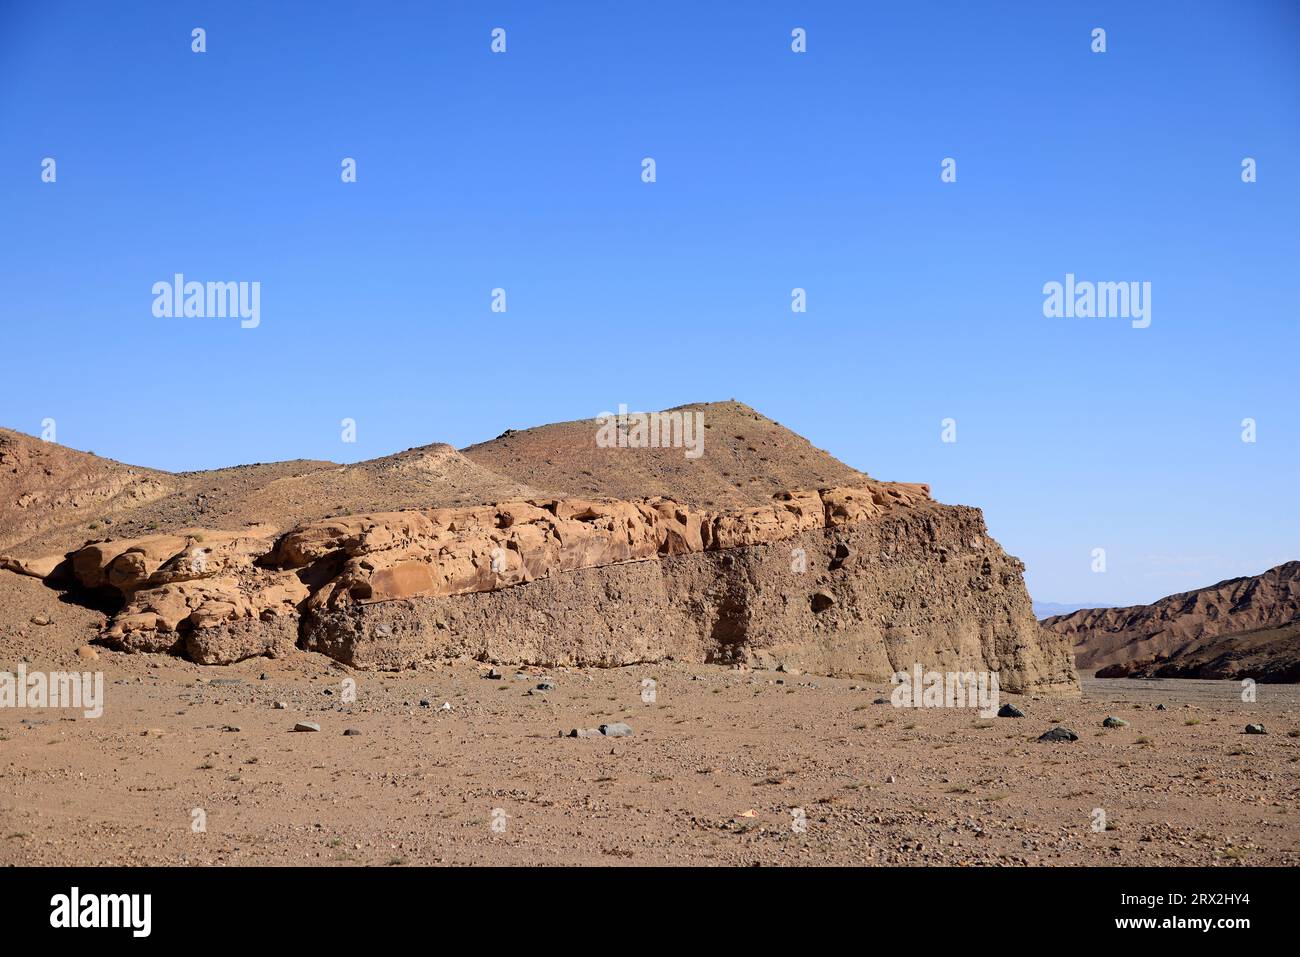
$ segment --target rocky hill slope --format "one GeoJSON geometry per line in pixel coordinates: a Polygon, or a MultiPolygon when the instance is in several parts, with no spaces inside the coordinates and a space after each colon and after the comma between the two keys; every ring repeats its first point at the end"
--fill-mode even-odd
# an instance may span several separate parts
{"type": "MultiPolygon", "coordinates": [[[[615,665],[667,659],[784,665],[818,671],[883,677],[919,662],[928,670],[997,670],[1006,690],[1074,691],[1077,684],[1066,641],[1037,627],[1022,580],[1022,565],[990,540],[978,509],[935,503],[924,486],[874,481],[736,402],[692,407],[723,440],[706,440],[706,454],[689,460],[680,449],[598,448],[591,421],[530,429],[464,451],[432,446],[351,466],[302,461],[178,476],[80,460],[111,493],[64,515],[48,496],[36,534],[17,532],[10,500],[0,513],[8,546],[0,567],[41,580],[106,615],[100,641],[126,651],[177,653],[200,663],[225,663],[299,647],[324,653],[352,667],[393,669],[458,655],[519,664],[615,665]],[[827,479],[810,487],[772,487],[793,478],[827,479]],[[155,482],[148,495],[129,496],[139,482],[155,482]]],[[[31,448],[9,478],[27,494],[42,483],[29,464],[66,450],[31,448]]]]}
{"type": "Polygon", "coordinates": [[[1292,561],[1255,576],[1230,579],[1196,590],[1169,596],[1149,605],[1102,609],[1087,609],[1043,620],[1042,629],[1067,639],[1073,646],[1078,670],[1104,677],[1254,678],[1259,681],[1300,682],[1300,561],[1292,561]]]}

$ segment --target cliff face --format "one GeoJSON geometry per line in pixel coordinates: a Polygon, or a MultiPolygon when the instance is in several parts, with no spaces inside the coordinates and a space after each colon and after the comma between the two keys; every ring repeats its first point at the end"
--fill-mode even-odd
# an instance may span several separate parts
{"type": "Polygon", "coordinates": [[[1258,575],[1227,580],[1208,587],[1163,598],[1153,604],[1111,609],[1087,609],[1044,620],[1041,628],[1072,643],[1078,668],[1101,677],[1136,677],[1251,678],[1263,681],[1300,681],[1300,562],[1292,561],[1258,575]]]}
{"type": "Polygon", "coordinates": [[[8,560],[9,567],[84,590],[116,593],[123,600],[104,637],[124,650],[180,653],[200,663],[224,663],[301,646],[361,668],[397,669],[425,659],[461,655],[519,664],[617,665],[665,659],[787,665],[820,672],[884,677],[920,662],[929,670],[997,670],[1006,690],[1070,691],[1075,681],[1066,643],[1037,630],[1021,577],[1022,566],[990,540],[978,510],[935,504],[923,486],[868,481],[857,487],[779,492],[770,505],[714,512],[660,498],[637,501],[539,500],[340,517],[305,523],[278,537],[257,526],[241,533],[203,530],[86,545],[59,564],[8,560]]]}
{"type": "Polygon", "coordinates": [[[431,658],[463,655],[506,663],[613,665],[667,659],[797,666],[806,670],[885,678],[897,670],[997,671],[1006,690],[1073,691],[1078,687],[1065,638],[1036,627],[1018,563],[989,538],[979,510],[935,503],[925,486],[874,481],[738,402],[683,407],[698,419],[703,455],[693,460],[676,448],[599,448],[590,420],[512,432],[461,452],[438,444],[349,466],[301,460],[180,475],[142,471],[151,494],[119,493],[132,468],[6,433],[15,469],[7,480],[24,499],[0,501],[1,569],[38,577],[109,613],[101,638],[122,650],[179,654],[199,663],[218,664],[305,648],[361,668],[398,669],[431,658]],[[66,510],[40,476],[66,459],[96,494],[66,510]],[[34,535],[28,517],[33,506],[44,516],[34,535]]]}

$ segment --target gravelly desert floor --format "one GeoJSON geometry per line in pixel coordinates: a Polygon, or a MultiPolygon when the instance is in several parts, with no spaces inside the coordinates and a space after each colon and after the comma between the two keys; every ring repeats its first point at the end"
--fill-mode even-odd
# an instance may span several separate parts
{"type": "Polygon", "coordinates": [[[517,671],[504,666],[502,680],[482,677],[487,666],[465,661],[396,674],[350,672],[315,654],[208,669],[164,656],[130,656],[101,651],[101,659],[80,663],[105,672],[107,705],[98,720],[53,710],[0,709],[0,864],[967,864],[1294,865],[1300,862],[1300,820],[1297,816],[1300,687],[1260,685],[1257,704],[1242,703],[1239,686],[1230,682],[1088,680],[1082,700],[1002,696],[1027,711],[1025,719],[981,719],[971,711],[898,709],[874,702],[887,684],[673,663],[604,670],[517,671]],[[559,733],[624,720],[637,732],[629,738],[566,738],[559,733]],[[1080,734],[1077,743],[1039,744],[1036,736],[1059,722],[1080,734]],[[1094,808],[1104,808],[1111,829],[1093,831],[1094,808]],[[1131,722],[1127,728],[1103,730],[1108,713],[1131,722]],[[319,722],[320,733],[291,731],[297,721],[319,722]],[[344,703],[345,678],[356,680],[356,702],[344,703]],[[1266,737],[1241,733],[1254,720],[1267,725],[1266,737]],[[641,700],[646,678],[656,681],[654,702],[641,700]],[[206,814],[206,831],[193,830],[195,808],[206,814]],[[556,689],[527,694],[545,676],[556,689]]]}

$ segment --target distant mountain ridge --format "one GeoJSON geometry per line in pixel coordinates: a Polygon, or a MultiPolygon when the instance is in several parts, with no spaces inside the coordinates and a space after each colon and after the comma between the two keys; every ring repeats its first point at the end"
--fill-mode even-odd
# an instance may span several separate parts
{"type": "Polygon", "coordinates": [[[1230,579],[1196,590],[1168,596],[1152,604],[1108,609],[1083,609],[1042,620],[1041,628],[1066,637],[1072,643],[1079,672],[1105,677],[1254,678],[1261,681],[1300,682],[1300,561],[1290,561],[1257,575],[1230,579]]]}
{"type": "Polygon", "coordinates": [[[1089,609],[1108,609],[1116,606],[1096,602],[1065,603],[1045,601],[1034,601],[1032,605],[1035,616],[1041,620],[1052,617],[1064,615],[1080,610],[1089,609]]]}

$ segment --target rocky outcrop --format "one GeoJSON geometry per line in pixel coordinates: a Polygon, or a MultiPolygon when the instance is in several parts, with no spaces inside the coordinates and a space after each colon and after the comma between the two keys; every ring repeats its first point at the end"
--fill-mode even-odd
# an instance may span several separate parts
{"type": "Polygon", "coordinates": [[[477,506],[350,515],[303,523],[279,536],[265,526],[238,533],[195,530],[130,540],[92,543],[71,553],[63,567],[82,589],[109,589],[123,598],[105,635],[127,650],[176,652],[203,663],[222,663],[302,646],[360,668],[402,669],[425,659],[459,655],[520,664],[614,665],[669,659],[797,666],[808,670],[884,677],[919,662],[936,670],[997,670],[1006,690],[1072,691],[1076,681],[1065,642],[1037,630],[1022,579],[1023,567],[988,538],[979,510],[936,504],[923,485],[866,481],[853,487],[778,492],[767,505],[712,512],[660,497],[642,500],[532,499],[477,506]]]}
{"type": "Polygon", "coordinates": [[[1152,604],[1120,608],[1086,609],[1043,620],[1042,629],[1071,642],[1079,669],[1103,677],[1131,677],[1253,678],[1263,681],[1300,681],[1300,561],[1292,561],[1258,575],[1227,580],[1208,587],[1166,597],[1152,604]]]}

